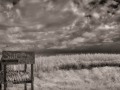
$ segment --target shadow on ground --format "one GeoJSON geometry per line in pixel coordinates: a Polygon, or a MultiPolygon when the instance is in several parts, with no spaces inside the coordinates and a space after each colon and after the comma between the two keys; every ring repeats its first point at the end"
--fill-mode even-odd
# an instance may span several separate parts
{"type": "Polygon", "coordinates": [[[99,63],[95,64],[88,64],[90,65],[80,64],[77,65],[73,64],[68,64],[59,66],[59,69],[62,70],[72,70],[70,69],[74,70],[85,69],[90,69],[98,67],[107,67],[105,66],[112,67],[120,67],[120,64],[118,63],[99,63]]]}

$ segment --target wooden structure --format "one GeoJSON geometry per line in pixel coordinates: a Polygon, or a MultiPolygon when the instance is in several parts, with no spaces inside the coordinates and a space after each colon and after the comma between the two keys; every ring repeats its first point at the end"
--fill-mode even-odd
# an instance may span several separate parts
{"type": "Polygon", "coordinates": [[[18,51],[3,51],[2,54],[0,69],[0,90],[2,90],[2,86],[4,86],[4,90],[8,89],[7,88],[7,84],[11,83],[14,84],[24,84],[24,90],[27,90],[27,83],[31,83],[31,90],[34,90],[34,86],[33,84],[34,80],[33,69],[33,65],[35,62],[35,54],[34,52],[18,51]],[[18,69],[20,68],[16,68],[15,71],[12,67],[10,70],[10,66],[13,67],[11,66],[15,66],[13,65],[19,66],[17,65],[21,65],[23,69],[21,70],[18,69]],[[30,69],[28,72],[27,69],[28,65],[30,65],[30,69]]]}

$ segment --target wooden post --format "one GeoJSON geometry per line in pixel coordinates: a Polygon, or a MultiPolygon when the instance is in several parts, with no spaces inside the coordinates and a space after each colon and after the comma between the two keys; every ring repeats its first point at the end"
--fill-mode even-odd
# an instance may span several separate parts
{"type": "Polygon", "coordinates": [[[34,79],[33,70],[34,72],[33,68],[33,64],[31,64],[31,90],[34,90],[34,79]]]}
{"type": "Polygon", "coordinates": [[[0,82],[0,90],[2,90],[2,84],[0,82]]]}
{"type": "Polygon", "coordinates": [[[7,84],[6,77],[6,63],[4,66],[4,90],[8,89],[7,88],[7,84]]]}
{"type": "MultiPolygon", "coordinates": [[[[24,66],[24,70],[26,73],[27,68],[27,64],[25,64],[24,66]]],[[[25,83],[24,86],[24,90],[27,90],[27,83],[25,83]]]]}
{"type": "MultiPolygon", "coordinates": [[[[2,71],[2,65],[0,61],[0,72],[3,72],[2,71]]],[[[0,90],[2,90],[2,81],[0,81],[0,90]]],[[[3,73],[0,73],[1,74],[3,73]]]]}
{"type": "Polygon", "coordinates": [[[0,90],[2,90],[2,84],[0,84],[0,90]]]}

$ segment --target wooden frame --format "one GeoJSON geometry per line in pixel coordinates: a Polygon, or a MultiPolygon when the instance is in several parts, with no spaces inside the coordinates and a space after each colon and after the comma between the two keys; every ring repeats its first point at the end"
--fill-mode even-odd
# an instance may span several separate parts
{"type": "Polygon", "coordinates": [[[31,90],[34,90],[34,73],[33,75],[34,71],[34,67],[35,59],[35,54],[32,52],[17,51],[3,51],[2,56],[3,54],[1,61],[0,65],[1,63],[0,67],[0,71],[3,71],[3,77],[4,79],[0,85],[0,90],[2,90],[2,83],[4,87],[4,90],[7,90],[7,85],[8,83],[6,79],[7,78],[6,73],[7,75],[7,65],[16,65],[23,64],[24,66],[24,72],[27,72],[27,66],[29,63],[30,67],[31,70],[30,71],[31,76],[30,74],[30,80],[26,81],[22,81],[17,83],[13,82],[13,84],[24,84],[24,90],[27,90],[27,83],[31,83],[31,90]],[[17,52],[18,55],[18,52],[20,57],[21,58],[23,57],[21,56],[20,55],[23,55],[24,58],[23,59],[25,59],[21,62],[20,60],[22,60],[18,58],[19,57],[15,58],[14,57],[13,54],[14,56],[17,52]],[[9,58],[8,56],[10,55],[8,55],[5,57],[8,57],[8,58],[8,59],[5,59],[3,57],[4,57],[6,52],[10,54],[13,58],[11,59],[10,60],[9,58]],[[23,54],[20,53],[24,53],[24,55],[23,54]],[[26,56],[27,54],[27,57],[24,56],[26,56]],[[32,60],[29,60],[30,59],[32,60]]]}

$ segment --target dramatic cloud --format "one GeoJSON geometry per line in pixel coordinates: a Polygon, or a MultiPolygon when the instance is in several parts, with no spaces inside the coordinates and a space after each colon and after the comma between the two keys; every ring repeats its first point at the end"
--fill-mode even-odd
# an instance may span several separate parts
{"type": "Polygon", "coordinates": [[[112,10],[115,8],[110,7],[112,3],[108,2],[109,1],[105,2],[107,4],[103,4],[97,5],[95,9],[94,6],[91,2],[94,2],[94,0],[42,0],[44,1],[38,0],[21,0],[16,6],[10,7],[11,3],[9,2],[4,2],[4,4],[1,4],[0,7],[0,46],[1,48],[5,46],[7,48],[11,48],[16,47],[17,50],[18,46],[20,48],[25,48],[25,45],[27,49],[33,49],[39,48],[37,49],[58,48],[71,48],[80,47],[84,45],[89,45],[89,43],[93,43],[98,44],[106,42],[119,42],[120,38],[119,32],[120,33],[119,27],[120,29],[118,17],[120,8],[117,8],[115,12],[112,10]],[[110,8],[107,7],[109,6],[110,8]]]}

